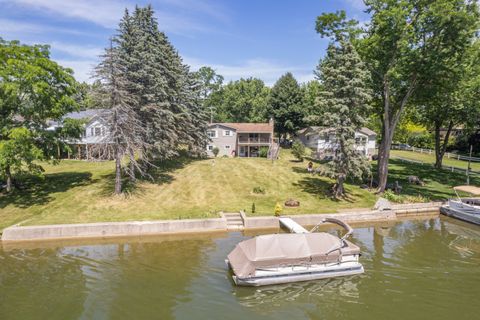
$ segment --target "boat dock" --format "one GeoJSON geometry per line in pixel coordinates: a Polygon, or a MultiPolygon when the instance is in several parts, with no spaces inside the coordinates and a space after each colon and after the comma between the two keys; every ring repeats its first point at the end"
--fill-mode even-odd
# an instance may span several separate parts
{"type": "Polygon", "coordinates": [[[290,218],[282,217],[279,218],[280,225],[286,229],[291,233],[310,233],[309,231],[304,228],[300,225],[290,218]]]}

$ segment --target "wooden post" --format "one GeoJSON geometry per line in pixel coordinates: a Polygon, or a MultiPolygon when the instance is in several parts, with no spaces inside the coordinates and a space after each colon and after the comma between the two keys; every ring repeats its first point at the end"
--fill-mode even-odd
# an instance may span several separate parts
{"type": "Polygon", "coordinates": [[[89,153],[88,144],[86,144],[86,159],[88,162],[89,158],[89,153]]]}
{"type": "Polygon", "coordinates": [[[467,185],[469,185],[470,180],[469,176],[471,169],[471,159],[472,155],[473,145],[470,145],[470,149],[468,165],[467,170],[467,185]]]}

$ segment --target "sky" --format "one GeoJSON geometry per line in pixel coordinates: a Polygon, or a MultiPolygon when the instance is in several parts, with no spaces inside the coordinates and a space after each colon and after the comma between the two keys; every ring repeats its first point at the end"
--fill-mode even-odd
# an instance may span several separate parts
{"type": "Polygon", "coordinates": [[[109,43],[110,37],[114,35],[125,8],[132,9],[135,5],[144,6],[151,3],[155,11],[160,30],[166,33],[169,39],[193,71],[202,66],[210,66],[227,81],[256,76],[270,86],[284,73],[291,71],[300,83],[314,79],[313,71],[319,60],[324,54],[329,40],[321,38],[315,31],[315,20],[320,13],[346,10],[348,18],[354,18],[362,22],[367,20],[362,0],[150,0],[0,0],[0,36],[6,40],[17,40],[27,44],[47,44],[51,46],[51,58],[63,66],[73,68],[76,79],[80,81],[92,82],[92,68],[100,61],[98,57],[109,43]]]}

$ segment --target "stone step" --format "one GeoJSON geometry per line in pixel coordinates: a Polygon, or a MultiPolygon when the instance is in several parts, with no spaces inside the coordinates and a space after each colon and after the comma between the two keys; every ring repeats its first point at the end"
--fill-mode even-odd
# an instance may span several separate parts
{"type": "Polygon", "coordinates": [[[238,222],[234,223],[228,223],[227,226],[243,226],[243,223],[241,222],[238,222]]]}
{"type": "Polygon", "coordinates": [[[225,217],[234,216],[241,216],[240,213],[223,213],[223,214],[225,217]]]}
{"type": "Polygon", "coordinates": [[[240,216],[238,217],[226,217],[226,218],[228,221],[232,220],[236,220],[243,221],[243,220],[240,216]]]}

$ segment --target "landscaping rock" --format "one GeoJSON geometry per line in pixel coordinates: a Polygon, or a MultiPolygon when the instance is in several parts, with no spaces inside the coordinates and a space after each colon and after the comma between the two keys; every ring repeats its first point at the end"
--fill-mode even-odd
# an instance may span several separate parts
{"type": "Polygon", "coordinates": [[[390,202],[387,199],[383,198],[379,198],[375,204],[374,206],[374,210],[384,211],[388,210],[392,210],[392,206],[390,202]]]}
{"type": "Polygon", "coordinates": [[[423,186],[425,185],[424,181],[423,181],[417,176],[408,176],[408,181],[411,185],[412,184],[423,186]]]}
{"type": "Polygon", "coordinates": [[[288,207],[296,207],[300,206],[300,202],[296,200],[290,199],[286,201],[285,202],[285,206],[288,207]]]}
{"type": "Polygon", "coordinates": [[[401,193],[403,188],[398,182],[399,181],[395,181],[395,183],[388,183],[386,186],[386,190],[390,190],[394,191],[394,193],[398,195],[399,194],[401,193]]]}

